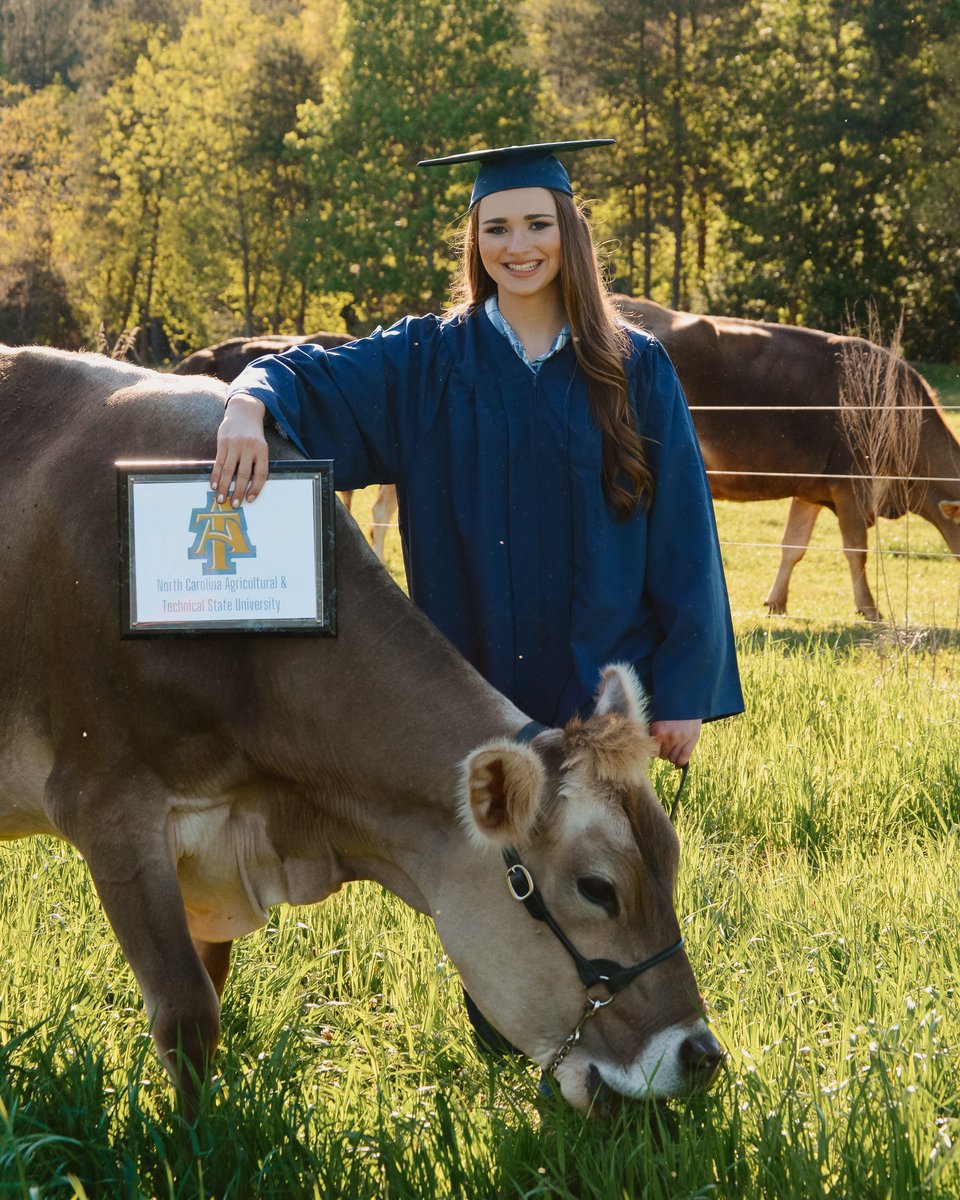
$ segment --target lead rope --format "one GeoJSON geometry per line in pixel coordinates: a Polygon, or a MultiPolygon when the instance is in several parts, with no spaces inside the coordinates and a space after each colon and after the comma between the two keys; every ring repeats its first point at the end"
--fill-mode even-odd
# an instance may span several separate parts
{"type": "Polygon", "coordinates": [[[546,1069],[548,1073],[555,1074],[560,1065],[573,1048],[579,1041],[584,1024],[602,1008],[612,1003],[615,995],[611,995],[604,1000],[588,998],[588,1005],[572,1033],[566,1039],[556,1053],[550,1065],[546,1069]]]}
{"type": "Polygon", "coordinates": [[[669,812],[669,820],[673,823],[678,805],[687,780],[689,765],[688,763],[679,769],[681,775],[679,785],[669,812]]]}

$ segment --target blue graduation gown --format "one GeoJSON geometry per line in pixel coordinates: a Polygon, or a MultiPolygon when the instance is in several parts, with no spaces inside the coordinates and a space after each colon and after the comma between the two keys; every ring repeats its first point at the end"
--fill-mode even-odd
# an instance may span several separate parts
{"type": "Polygon", "coordinates": [[[600,479],[601,436],[591,415],[586,386],[570,345],[544,362],[535,376],[481,310],[458,319],[412,318],[331,351],[307,344],[252,363],[230,388],[260,398],[280,427],[308,457],[333,457],[336,487],[349,490],[377,483],[396,483],[403,550],[411,598],[482,674],[530,716],[548,725],[559,725],[577,711],[588,712],[602,666],[615,660],[633,663],[651,698],[651,719],[712,719],[743,710],[732,630],[709,490],[696,437],[677,376],[661,344],[641,331],[628,331],[634,350],[626,366],[630,400],[656,485],[651,506],[620,522],[611,514],[600,479]]]}

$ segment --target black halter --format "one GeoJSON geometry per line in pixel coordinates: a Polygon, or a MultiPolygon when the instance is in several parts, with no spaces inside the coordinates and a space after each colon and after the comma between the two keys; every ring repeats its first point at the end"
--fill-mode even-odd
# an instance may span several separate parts
{"type": "Polygon", "coordinates": [[[580,979],[586,989],[602,984],[611,996],[623,989],[635,978],[678,952],[684,945],[683,937],[670,947],[637,964],[627,967],[607,959],[588,959],[577,950],[546,906],[529,871],[514,849],[503,849],[502,856],[507,868],[506,876],[508,888],[515,899],[522,903],[533,918],[546,924],[572,957],[580,979]]]}
{"type": "MultiPolygon", "coordinates": [[[[501,853],[506,867],[507,886],[512,896],[523,905],[533,918],[546,924],[572,957],[579,977],[587,993],[587,1007],[577,1026],[558,1051],[548,1070],[553,1073],[579,1039],[584,1021],[613,1000],[615,995],[641,974],[655,967],[681,950],[684,945],[684,938],[647,959],[631,966],[624,966],[612,960],[587,958],[578,951],[548,909],[529,871],[513,848],[504,848],[501,853]],[[607,997],[599,998],[590,995],[590,989],[600,985],[606,989],[607,997]]],[[[516,742],[528,743],[548,728],[532,720],[515,735],[516,742]]],[[[687,776],[687,766],[681,767],[681,780],[669,814],[672,822],[687,776]]]]}

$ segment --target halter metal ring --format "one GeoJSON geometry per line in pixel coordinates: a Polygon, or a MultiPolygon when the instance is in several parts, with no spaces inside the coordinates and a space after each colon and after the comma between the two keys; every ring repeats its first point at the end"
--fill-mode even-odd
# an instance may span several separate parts
{"type": "Polygon", "coordinates": [[[535,890],[535,884],[529,871],[521,862],[510,866],[506,872],[507,884],[511,894],[517,901],[524,902],[532,896],[535,890]]]}

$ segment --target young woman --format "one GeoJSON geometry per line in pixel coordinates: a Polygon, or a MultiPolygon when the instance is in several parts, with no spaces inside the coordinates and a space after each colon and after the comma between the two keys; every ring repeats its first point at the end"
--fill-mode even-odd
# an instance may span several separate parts
{"type": "Polygon", "coordinates": [[[210,483],[219,496],[253,502],[267,479],[266,414],[309,457],[332,457],[338,489],[395,482],[410,597],[481,672],[533,719],[556,726],[590,705],[601,667],[612,660],[633,663],[650,697],[652,730],[664,758],[682,767],[694,749],[703,722],[743,710],[731,626],[709,490],[690,416],[675,372],[659,342],[619,321],[604,291],[588,224],[574,202],[569,177],[553,151],[604,143],[597,140],[485,151],[422,163],[481,162],[468,218],[456,307],[444,317],[408,318],[333,351],[305,345],[252,363],[232,385],[210,483]]]}

